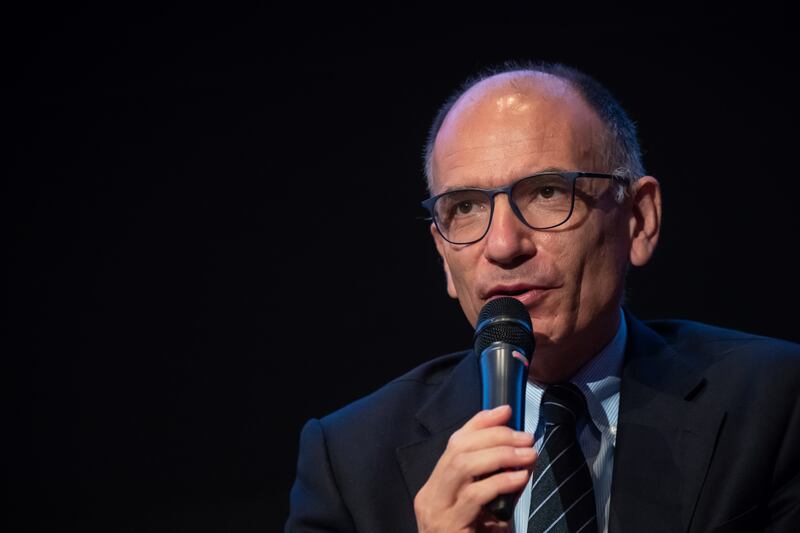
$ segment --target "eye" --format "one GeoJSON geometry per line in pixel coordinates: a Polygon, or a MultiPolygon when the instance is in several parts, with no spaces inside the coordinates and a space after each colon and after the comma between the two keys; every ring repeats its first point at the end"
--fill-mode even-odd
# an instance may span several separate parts
{"type": "Polygon", "coordinates": [[[481,191],[473,190],[460,190],[443,195],[437,203],[437,207],[440,222],[445,221],[449,223],[457,220],[462,223],[488,214],[490,200],[487,195],[481,191]]]}
{"type": "Polygon", "coordinates": [[[555,195],[557,191],[556,191],[555,187],[551,186],[545,186],[539,189],[538,194],[542,197],[546,199],[550,199],[551,198],[555,195]]]}
{"type": "Polygon", "coordinates": [[[456,205],[456,212],[459,214],[467,214],[472,211],[473,205],[473,201],[462,201],[456,205]]]}
{"type": "Polygon", "coordinates": [[[568,192],[565,188],[555,184],[549,185],[542,185],[530,190],[529,195],[529,199],[534,202],[547,200],[550,201],[560,201],[568,197],[568,192]]]}

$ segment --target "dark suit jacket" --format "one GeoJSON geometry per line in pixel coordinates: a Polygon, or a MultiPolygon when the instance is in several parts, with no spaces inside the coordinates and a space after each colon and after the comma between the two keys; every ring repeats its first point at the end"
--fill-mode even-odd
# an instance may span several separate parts
{"type": "MultiPolygon", "coordinates": [[[[800,345],[684,321],[661,321],[644,324],[627,313],[628,327],[612,485],[609,531],[628,533],[651,532],[718,532],[751,531],[800,532],[800,345]]],[[[445,449],[449,436],[480,409],[480,377],[476,354],[468,351],[437,358],[393,381],[376,392],[320,420],[310,420],[302,431],[297,476],[291,492],[291,509],[286,531],[397,532],[417,531],[412,501],[445,449]]]]}

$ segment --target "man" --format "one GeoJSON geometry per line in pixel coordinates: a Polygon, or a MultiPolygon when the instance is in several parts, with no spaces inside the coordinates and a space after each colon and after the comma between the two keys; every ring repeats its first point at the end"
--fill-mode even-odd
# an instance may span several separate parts
{"type": "Polygon", "coordinates": [[[659,181],[643,172],[633,125],[611,95],[587,75],[561,65],[539,65],[507,70],[478,78],[446,104],[433,126],[426,156],[433,238],[444,265],[448,291],[474,326],[481,307],[494,298],[511,295],[525,305],[532,319],[536,344],[527,385],[525,432],[508,429],[509,407],[481,412],[478,358],[470,351],[436,358],[362,400],[304,427],[287,531],[761,531],[798,531],[800,527],[800,349],[792,344],[684,321],[641,322],[621,308],[626,270],[648,262],[658,242],[661,214],[659,181]],[[495,496],[522,491],[512,521],[502,522],[483,509],[495,496]],[[574,418],[556,422],[558,406],[574,418]],[[558,473],[568,460],[575,460],[565,476],[558,473]],[[566,439],[561,449],[552,448],[562,435],[566,439]]]}

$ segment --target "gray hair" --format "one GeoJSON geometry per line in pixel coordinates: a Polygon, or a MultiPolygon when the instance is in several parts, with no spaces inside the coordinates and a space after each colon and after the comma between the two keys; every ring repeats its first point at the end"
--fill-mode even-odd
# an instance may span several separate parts
{"type": "MultiPolygon", "coordinates": [[[[433,153],[435,140],[444,120],[458,99],[475,85],[495,75],[521,71],[541,73],[552,75],[565,81],[583,97],[586,102],[598,115],[605,127],[605,136],[601,158],[606,171],[627,178],[629,185],[645,174],[640,148],[634,123],[613,95],[594,78],[572,67],[557,63],[507,62],[500,66],[487,69],[470,78],[454,93],[445,102],[440,108],[429,130],[424,153],[424,170],[427,182],[428,191],[431,192],[433,180],[433,153]]],[[[620,187],[617,192],[617,200],[621,201],[626,191],[625,187],[620,187]]]]}

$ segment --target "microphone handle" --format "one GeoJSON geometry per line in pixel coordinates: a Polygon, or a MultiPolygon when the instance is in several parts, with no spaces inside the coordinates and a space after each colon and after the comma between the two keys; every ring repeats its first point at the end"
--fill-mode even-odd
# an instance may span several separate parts
{"type": "MultiPolygon", "coordinates": [[[[482,409],[492,409],[501,405],[511,405],[512,414],[507,425],[514,430],[524,431],[525,385],[528,373],[528,367],[523,358],[527,363],[528,356],[523,350],[511,344],[502,342],[494,342],[480,354],[480,363],[482,383],[482,409]]],[[[491,501],[484,508],[500,520],[507,521],[511,519],[520,492],[501,495],[491,501]]]]}

